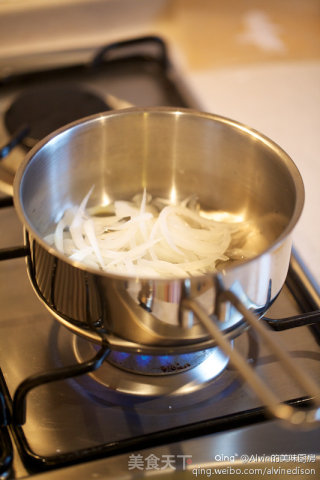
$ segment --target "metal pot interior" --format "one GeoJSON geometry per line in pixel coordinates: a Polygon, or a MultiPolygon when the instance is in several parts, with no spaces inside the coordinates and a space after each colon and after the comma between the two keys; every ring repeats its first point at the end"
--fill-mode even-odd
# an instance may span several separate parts
{"type": "Polygon", "coordinates": [[[145,188],[153,194],[164,197],[181,199],[196,192],[203,210],[217,210],[258,221],[263,216],[274,214],[281,216],[280,224],[276,222],[264,231],[268,248],[289,226],[294,224],[301,209],[301,180],[293,164],[284,152],[270,141],[253,131],[226,119],[190,111],[170,109],[132,109],[95,116],[61,131],[46,139],[31,154],[15,182],[16,198],[29,228],[41,238],[50,230],[67,206],[78,204],[91,187],[95,186],[90,202],[93,206],[119,199],[128,199],[145,188]]]}

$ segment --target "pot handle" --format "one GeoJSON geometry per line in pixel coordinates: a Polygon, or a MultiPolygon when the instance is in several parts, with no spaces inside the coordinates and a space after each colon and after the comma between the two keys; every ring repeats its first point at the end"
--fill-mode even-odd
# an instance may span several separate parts
{"type": "Polygon", "coordinates": [[[265,384],[246,360],[239,352],[234,349],[228,340],[219,328],[218,324],[211,319],[197,302],[190,298],[184,298],[181,304],[181,308],[187,310],[191,310],[206,329],[210,335],[214,338],[218,345],[229,358],[232,365],[238,373],[251,388],[266,407],[271,416],[290,423],[295,426],[307,427],[312,426],[320,419],[320,388],[290,356],[278,342],[271,336],[269,328],[266,324],[260,321],[252,312],[248,310],[234,293],[228,290],[222,291],[219,295],[219,302],[229,302],[241,313],[248,324],[262,339],[270,350],[279,361],[284,370],[287,372],[291,379],[305,391],[315,405],[315,408],[302,410],[283,403],[277,397],[268,385],[265,384]]]}

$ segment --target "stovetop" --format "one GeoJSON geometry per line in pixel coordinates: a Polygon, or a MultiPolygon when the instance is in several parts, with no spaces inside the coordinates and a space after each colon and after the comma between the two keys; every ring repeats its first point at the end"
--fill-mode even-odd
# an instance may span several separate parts
{"type": "MultiPolygon", "coordinates": [[[[170,64],[167,51],[166,44],[159,37],[150,36],[126,40],[102,47],[97,51],[92,51],[90,56],[85,51],[82,63],[76,55],[77,63],[59,67],[59,62],[63,62],[63,54],[56,53],[56,58],[50,58],[53,66],[40,69],[38,56],[30,57],[30,71],[26,72],[13,69],[8,73],[0,71],[0,130],[1,146],[12,140],[5,123],[6,113],[14,101],[24,92],[34,91],[38,88],[67,88],[71,90],[77,88],[82,88],[114,109],[122,105],[122,101],[132,105],[143,106],[154,106],[161,105],[165,106],[196,107],[195,101],[181,78],[176,78],[177,74],[170,64]]],[[[12,195],[12,183],[15,171],[27,151],[19,145],[11,151],[10,155],[2,159],[0,163],[0,190],[12,195]]],[[[24,120],[17,127],[17,131],[25,126],[24,120]]]]}
{"type": "MultiPolygon", "coordinates": [[[[0,475],[11,461],[11,449],[8,431],[14,445],[12,478],[23,478],[44,470],[53,470],[52,475],[69,465],[82,467],[84,478],[96,471],[97,478],[109,478],[116,463],[110,457],[122,454],[122,474],[148,473],[153,467],[145,470],[129,463],[135,454],[166,456],[168,448],[183,471],[187,468],[187,459],[196,462],[222,461],[202,455],[210,451],[208,445],[226,455],[260,453],[289,453],[319,455],[318,429],[309,434],[289,433],[270,420],[261,404],[229,365],[213,381],[211,377],[218,358],[207,356],[199,368],[200,383],[195,380],[192,370],[155,378],[151,375],[131,374],[107,363],[93,373],[37,386],[27,396],[25,425],[14,425],[15,406],[12,401],[19,385],[30,376],[76,364],[80,360],[88,360],[97,353],[94,345],[76,336],[56,322],[35,296],[27,276],[23,249],[9,249],[23,244],[22,227],[16,216],[11,200],[5,195],[11,192],[11,179],[25,149],[17,147],[0,166],[0,181],[5,192],[1,197],[0,219],[2,227],[0,248],[6,251],[8,259],[0,261],[0,364],[2,375],[1,385],[7,405],[7,422],[11,428],[3,426],[0,447],[0,475]],[[268,452],[265,444],[249,440],[259,438],[261,431],[267,431],[268,452]],[[238,438],[231,451],[226,442],[233,434],[238,438]],[[302,449],[295,452],[287,443],[291,437],[295,449],[302,449]],[[280,441],[269,442],[275,431],[280,441]],[[200,447],[204,440],[206,447],[200,447]]],[[[80,66],[48,72],[18,75],[0,84],[0,104],[2,113],[23,85],[38,85],[53,79],[74,82],[76,78],[105,96],[108,92],[137,105],[195,106],[191,97],[170,65],[161,41],[149,39],[146,45],[138,42],[138,51],[127,45],[109,59],[101,60],[94,66],[80,66]]],[[[274,304],[266,315],[271,325],[273,318],[280,330],[271,333],[316,381],[320,377],[320,334],[315,315],[304,316],[300,314],[320,308],[319,299],[300,269],[298,259],[293,256],[285,286],[274,304]]],[[[270,384],[281,400],[303,407],[308,404],[308,400],[279,367],[277,361],[250,330],[234,340],[237,346],[254,366],[260,377],[270,384]]]]}

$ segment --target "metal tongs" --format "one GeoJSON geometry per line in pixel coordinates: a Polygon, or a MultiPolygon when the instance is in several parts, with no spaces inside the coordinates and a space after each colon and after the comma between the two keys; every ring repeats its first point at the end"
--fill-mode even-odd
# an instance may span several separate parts
{"type": "Polygon", "coordinates": [[[304,410],[282,403],[271,389],[256,373],[253,368],[247,361],[232,345],[221,331],[219,327],[218,317],[215,322],[198,304],[195,300],[187,297],[182,300],[181,309],[192,311],[221,349],[230,358],[230,363],[246,383],[248,384],[265,406],[270,415],[278,419],[286,421],[295,426],[300,426],[304,428],[310,426],[314,427],[316,422],[320,421],[320,388],[290,356],[278,342],[271,336],[270,327],[256,317],[251,311],[247,309],[235,294],[229,290],[223,290],[219,293],[218,303],[221,305],[229,301],[241,314],[247,323],[260,337],[268,348],[279,361],[282,367],[295,382],[299,386],[306,392],[315,406],[304,410]]]}

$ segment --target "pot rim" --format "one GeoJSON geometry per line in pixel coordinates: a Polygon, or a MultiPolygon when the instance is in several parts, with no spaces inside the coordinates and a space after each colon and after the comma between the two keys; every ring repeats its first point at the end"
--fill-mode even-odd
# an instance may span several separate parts
{"type": "Polygon", "coordinates": [[[207,278],[220,276],[222,272],[232,271],[236,272],[246,266],[250,265],[258,259],[278,248],[291,233],[299,220],[303,209],[305,197],[305,191],[302,176],[293,160],[278,144],[265,135],[241,122],[216,114],[190,108],[172,107],[162,107],[132,107],[124,109],[107,111],[85,117],[70,123],[54,131],[42,139],[29,151],[20,165],[14,178],[13,189],[14,204],[19,217],[25,228],[38,243],[49,253],[75,267],[93,274],[121,280],[134,280],[136,276],[112,273],[90,267],[78,261],[72,260],[45,242],[33,227],[26,214],[21,199],[21,187],[25,173],[34,156],[47,144],[55,138],[78,125],[93,123],[114,116],[125,116],[144,113],[146,114],[159,113],[174,115],[192,115],[228,125],[241,131],[261,142],[276,153],[279,158],[284,163],[290,174],[295,187],[296,195],[296,200],[293,213],[287,225],[275,241],[260,253],[236,265],[227,265],[224,269],[196,276],[151,278],[142,276],[136,278],[140,281],[149,281],[161,283],[190,280],[203,280],[207,278]]]}

